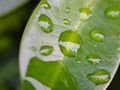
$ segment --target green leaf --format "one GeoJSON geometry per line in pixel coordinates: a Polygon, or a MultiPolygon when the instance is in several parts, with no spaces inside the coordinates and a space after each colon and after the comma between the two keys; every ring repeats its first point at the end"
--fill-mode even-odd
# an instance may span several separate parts
{"type": "MultiPolygon", "coordinates": [[[[21,74],[22,80],[26,80],[26,78],[32,78],[38,81],[39,84],[45,86],[43,90],[49,90],[105,90],[108,86],[112,80],[119,65],[120,59],[119,61],[120,55],[120,32],[119,28],[120,20],[120,1],[118,0],[60,0],[42,0],[34,12],[29,21],[27,25],[22,39],[20,53],[20,64],[21,74]]],[[[30,81],[34,85],[35,85],[35,81],[30,81]]],[[[35,87],[37,88],[37,84],[35,87]]]]}

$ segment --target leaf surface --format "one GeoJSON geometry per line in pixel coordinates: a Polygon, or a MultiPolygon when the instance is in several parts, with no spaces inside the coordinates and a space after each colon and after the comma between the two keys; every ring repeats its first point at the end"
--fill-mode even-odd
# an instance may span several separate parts
{"type": "MultiPolygon", "coordinates": [[[[119,65],[120,59],[119,61],[120,55],[120,32],[119,28],[120,20],[120,0],[42,0],[34,12],[29,21],[23,36],[21,45],[20,56],[20,62],[21,76],[24,81],[29,77],[38,81],[36,82],[46,87],[43,89],[40,90],[74,90],[89,90],[105,90],[110,83],[113,78],[116,71],[119,65]]],[[[30,82],[34,83],[33,81],[30,82]]],[[[37,90],[37,85],[36,88],[37,90]]]]}

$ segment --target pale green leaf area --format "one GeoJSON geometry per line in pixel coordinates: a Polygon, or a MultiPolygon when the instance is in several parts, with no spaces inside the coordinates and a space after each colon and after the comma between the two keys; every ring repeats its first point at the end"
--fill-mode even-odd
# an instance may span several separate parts
{"type": "Polygon", "coordinates": [[[27,84],[23,83],[25,89],[26,88],[33,87],[37,90],[106,90],[106,89],[112,80],[119,65],[120,59],[120,20],[120,0],[42,0],[34,12],[29,21],[26,28],[22,39],[20,53],[20,62],[21,78],[23,81],[28,80],[27,84]],[[35,84],[34,80],[41,85],[35,84]],[[33,77],[33,81],[28,79],[33,77]]]}

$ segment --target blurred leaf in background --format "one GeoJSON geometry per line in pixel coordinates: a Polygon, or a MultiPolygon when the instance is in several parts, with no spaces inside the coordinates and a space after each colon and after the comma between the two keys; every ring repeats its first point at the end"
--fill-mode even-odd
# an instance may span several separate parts
{"type": "Polygon", "coordinates": [[[0,0],[0,90],[21,90],[20,81],[18,62],[19,46],[21,37],[25,26],[30,16],[34,9],[40,1],[41,0],[0,0]]]}

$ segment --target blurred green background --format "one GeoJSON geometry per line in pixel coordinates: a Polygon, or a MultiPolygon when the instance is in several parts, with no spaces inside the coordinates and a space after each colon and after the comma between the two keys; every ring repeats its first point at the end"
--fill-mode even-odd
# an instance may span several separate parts
{"type": "MultiPolygon", "coordinates": [[[[19,72],[19,60],[18,62],[19,49],[21,37],[27,22],[31,14],[37,5],[40,1],[41,0],[21,0],[22,3],[20,3],[20,0],[0,0],[0,90],[21,90],[21,86],[19,72]]],[[[107,90],[120,90],[120,66],[114,78],[114,79],[110,85],[107,90]]]]}

